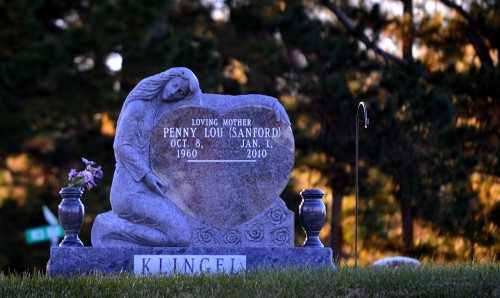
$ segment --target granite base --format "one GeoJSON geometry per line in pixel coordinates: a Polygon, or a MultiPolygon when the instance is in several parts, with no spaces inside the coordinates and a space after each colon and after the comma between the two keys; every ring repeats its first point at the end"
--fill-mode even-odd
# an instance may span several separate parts
{"type": "Polygon", "coordinates": [[[332,250],[328,248],[266,248],[244,247],[231,248],[225,247],[52,247],[50,255],[50,259],[47,265],[47,275],[52,276],[68,276],[78,274],[86,274],[94,272],[99,272],[106,275],[118,274],[122,272],[134,273],[134,256],[141,255],[177,255],[181,256],[186,255],[208,256],[235,255],[241,255],[246,256],[246,270],[286,268],[299,268],[334,269],[335,267],[332,261],[332,250]]]}

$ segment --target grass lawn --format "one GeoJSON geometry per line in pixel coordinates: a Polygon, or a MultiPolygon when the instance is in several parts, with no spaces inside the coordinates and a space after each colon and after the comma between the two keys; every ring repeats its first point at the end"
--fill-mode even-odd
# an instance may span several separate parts
{"type": "Polygon", "coordinates": [[[363,267],[355,269],[347,267],[334,270],[306,270],[286,269],[267,271],[251,271],[229,275],[221,274],[203,274],[192,276],[181,275],[163,276],[149,276],[137,277],[129,273],[115,276],[104,276],[98,273],[86,276],[62,277],[48,277],[41,273],[27,274],[0,274],[0,297],[211,297],[322,297],[326,296],[361,297],[500,297],[500,261],[482,264],[422,265],[417,267],[383,268],[363,267]]]}

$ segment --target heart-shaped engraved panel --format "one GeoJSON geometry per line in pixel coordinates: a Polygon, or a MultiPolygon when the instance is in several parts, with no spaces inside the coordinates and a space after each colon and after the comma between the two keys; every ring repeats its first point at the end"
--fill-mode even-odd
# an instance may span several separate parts
{"type": "Polygon", "coordinates": [[[185,106],[174,109],[161,119],[154,130],[151,142],[150,159],[152,170],[167,184],[166,196],[182,211],[203,223],[218,229],[225,229],[236,226],[249,220],[260,213],[279,196],[289,180],[294,160],[294,142],[291,129],[287,124],[277,121],[275,113],[272,109],[262,106],[248,106],[238,107],[222,114],[212,109],[200,106],[185,106]]]}

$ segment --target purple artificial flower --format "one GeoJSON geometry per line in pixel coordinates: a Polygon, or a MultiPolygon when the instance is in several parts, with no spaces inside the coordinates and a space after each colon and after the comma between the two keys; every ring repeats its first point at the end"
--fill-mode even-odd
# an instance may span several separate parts
{"type": "Polygon", "coordinates": [[[102,179],[103,173],[101,166],[93,167],[95,163],[94,161],[90,161],[82,157],[82,160],[86,166],[84,170],[78,172],[72,168],[68,174],[69,183],[68,187],[76,187],[82,190],[85,188],[90,189],[97,186],[94,180],[94,178],[102,179]]]}
{"type": "Polygon", "coordinates": [[[89,183],[87,182],[92,181],[94,176],[93,173],[86,169],[82,171],[79,174],[79,176],[84,178],[84,183],[89,183]]]}
{"type": "Polygon", "coordinates": [[[103,177],[103,172],[101,166],[97,166],[99,167],[95,168],[95,177],[99,179],[102,179],[103,177]]]}
{"type": "Polygon", "coordinates": [[[90,189],[97,186],[97,184],[93,181],[95,180],[91,180],[87,182],[86,186],[89,191],[90,189]]]}
{"type": "Polygon", "coordinates": [[[82,157],[82,161],[88,166],[88,165],[92,165],[91,166],[95,164],[95,162],[93,161],[87,160],[86,158],[82,157]]]}
{"type": "Polygon", "coordinates": [[[71,180],[79,173],[74,169],[71,169],[69,173],[68,174],[68,180],[72,181],[71,180]]]}

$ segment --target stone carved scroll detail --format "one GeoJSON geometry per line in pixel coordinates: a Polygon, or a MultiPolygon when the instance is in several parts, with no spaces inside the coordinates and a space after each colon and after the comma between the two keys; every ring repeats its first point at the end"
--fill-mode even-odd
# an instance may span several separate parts
{"type": "Polygon", "coordinates": [[[220,243],[218,239],[216,230],[215,229],[205,228],[198,228],[194,231],[196,231],[196,240],[205,245],[213,244],[217,244],[218,245],[220,243]]]}
{"type": "Polygon", "coordinates": [[[277,245],[283,245],[287,243],[289,238],[290,237],[289,232],[286,228],[279,228],[272,231],[271,234],[272,241],[277,245]]]}
{"type": "Polygon", "coordinates": [[[234,229],[232,229],[224,232],[222,236],[223,239],[225,244],[230,245],[236,245],[240,243],[241,243],[241,235],[239,231],[234,229]]]}
{"type": "Polygon", "coordinates": [[[194,246],[234,246],[267,247],[293,246],[293,212],[287,209],[283,201],[278,199],[258,216],[248,222],[238,226],[227,229],[219,229],[209,226],[197,221],[192,238],[192,242],[194,246]]]}
{"type": "Polygon", "coordinates": [[[236,229],[232,229],[224,231],[219,231],[209,228],[196,228],[196,241],[203,246],[210,245],[219,245],[222,243],[229,246],[237,245],[243,242],[254,243],[260,243],[266,238],[265,236],[267,233],[273,246],[281,246],[287,244],[291,236],[289,230],[285,227],[280,227],[270,230],[266,229],[263,225],[257,223],[253,224],[247,225],[243,231],[236,229]],[[242,237],[242,232],[244,235],[244,240],[242,237]]]}
{"type": "Polygon", "coordinates": [[[275,207],[268,211],[266,215],[270,222],[274,225],[279,225],[283,223],[287,218],[287,215],[284,209],[278,206],[279,207],[275,207]]]}
{"type": "Polygon", "coordinates": [[[255,224],[250,224],[245,227],[245,236],[247,240],[254,242],[261,242],[263,239],[265,234],[264,233],[264,228],[261,224],[257,223],[253,223],[255,224]]]}

